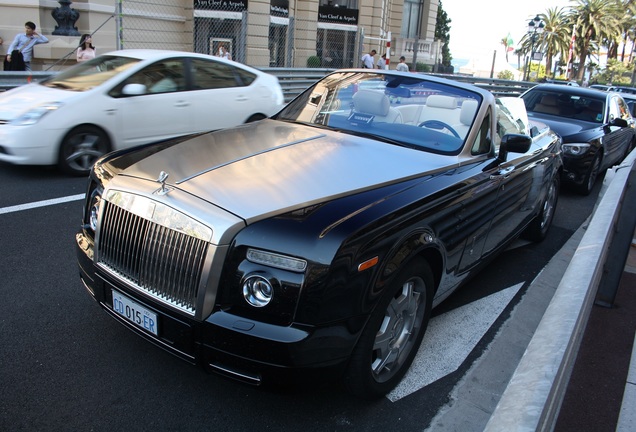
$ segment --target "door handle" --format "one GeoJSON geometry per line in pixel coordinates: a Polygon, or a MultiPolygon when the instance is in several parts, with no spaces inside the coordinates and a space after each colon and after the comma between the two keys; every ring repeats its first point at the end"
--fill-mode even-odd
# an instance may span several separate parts
{"type": "Polygon", "coordinates": [[[177,101],[175,104],[176,107],[180,108],[189,106],[189,102],[185,101],[177,101]]]}
{"type": "Polygon", "coordinates": [[[490,179],[496,179],[501,177],[505,178],[509,177],[512,172],[516,168],[513,166],[505,168],[504,168],[495,173],[490,176],[490,179]]]}

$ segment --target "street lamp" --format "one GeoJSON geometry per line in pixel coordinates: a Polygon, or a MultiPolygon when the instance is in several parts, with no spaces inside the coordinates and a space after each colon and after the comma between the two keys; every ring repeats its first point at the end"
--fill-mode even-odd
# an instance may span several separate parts
{"type": "Polygon", "coordinates": [[[527,33],[530,35],[531,41],[531,47],[530,54],[528,60],[526,64],[526,70],[525,74],[524,81],[528,80],[530,65],[532,58],[534,50],[534,43],[535,45],[537,35],[542,33],[544,29],[545,25],[539,16],[540,15],[536,15],[535,18],[530,21],[529,20],[527,33]]]}

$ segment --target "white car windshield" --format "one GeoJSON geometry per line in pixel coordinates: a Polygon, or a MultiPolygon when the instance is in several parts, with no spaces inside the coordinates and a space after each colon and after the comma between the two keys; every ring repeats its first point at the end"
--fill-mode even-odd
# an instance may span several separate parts
{"type": "Polygon", "coordinates": [[[105,55],[95,58],[77,65],[51,77],[39,83],[47,87],[58,88],[80,92],[89,90],[100,85],[116,75],[126,70],[141,60],[135,58],[105,55]]]}
{"type": "Polygon", "coordinates": [[[329,75],[289,104],[275,118],[279,120],[297,122],[359,136],[364,136],[396,144],[443,154],[457,154],[461,149],[467,134],[473,123],[482,101],[481,95],[470,90],[435,80],[429,80],[423,75],[408,76],[375,72],[344,71],[329,75]]]}

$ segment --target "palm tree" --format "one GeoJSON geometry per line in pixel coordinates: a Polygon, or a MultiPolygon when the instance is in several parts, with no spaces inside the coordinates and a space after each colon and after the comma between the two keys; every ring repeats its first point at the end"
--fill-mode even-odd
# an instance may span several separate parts
{"type": "Polygon", "coordinates": [[[585,72],[585,64],[589,56],[591,47],[594,42],[598,44],[605,38],[608,39],[619,37],[622,29],[619,17],[624,13],[616,0],[573,0],[576,4],[572,9],[570,20],[576,23],[577,48],[579,55],[580,66],[578,70],[577,80],[582,80],[585,72]]]}
{"type": "Polygon", "coordinates": [[[552,68],[552,61],[554,56],[558,55],[562,58],[566,57],[569,50],[569,45],[571,37],[570,27],[567,23],[568,9],[555,7],[553,8],[548,8],[545,13],[539,14],[539,17],[543,20],[545,27],[540,40],[540,46],[545,50],[546,56],[546,75],[550,76],[552,68]]]}
{"type": "Polygon", "coordinates": [[[631,55],[633,51],[634,42],[636,41],[636,0],[624,0],[623,8],[627,13],[623,13],[622,22],[623,31],[622,36],[622,44],[621,61],[625,61],[626,47],[631,40],[632,51],[629,54],[629,61],[631,64],[631,55]]]}

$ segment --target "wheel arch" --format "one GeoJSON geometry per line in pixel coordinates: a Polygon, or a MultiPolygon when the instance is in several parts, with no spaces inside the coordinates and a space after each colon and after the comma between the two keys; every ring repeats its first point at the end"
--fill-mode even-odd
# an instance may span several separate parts
{"type": "Polygon", "coordinates": [[[373,282],[373,292],[377,292],[390,284],[393,279],[399,274],[399,270],[403,268],[406,264],[416,257],[421,257],[425,259],[433,273],[434,283],[433,291],[436,293],[440,285],[443,272],[444,260],[442,249],[437,240],[430,229],[420,228],[402,237],[389,251],[383,260],[377,272],[377,276],[373,282]]]}
{"type": "Polygon", "coordinates": [[[257,121],[262,120],[268,117],[268,116],[262,113],[253,113],[248,117],[244,123],[249,123],[257,121]]]}

